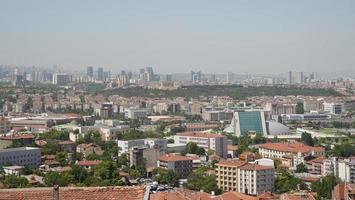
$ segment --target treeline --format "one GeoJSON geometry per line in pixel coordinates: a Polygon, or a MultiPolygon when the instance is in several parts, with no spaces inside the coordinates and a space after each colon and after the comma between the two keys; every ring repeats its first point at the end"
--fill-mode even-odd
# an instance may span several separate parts
{"type": "Polygon", "coordinates": [[[289,88],[281,87],[244,87],[237,85],[216,85],[212,86],[207,85],[203,86],[187,86],[174,90],[169,90],[149,89],[141,87],[124,88],[120,88],[102,91],[103,95],[119,95],[127,97],[135,96],[154,97],[184,97],[191,98],[189,97],[210,96],[230,96],[236,99],[244,99],[248,97],[255,96],[274,96],[278,95],[282,96],[293,95],[320,96],[337,96],[342,95],[332,89],[301,88],[297,88],[293,87],[289,88]]]}

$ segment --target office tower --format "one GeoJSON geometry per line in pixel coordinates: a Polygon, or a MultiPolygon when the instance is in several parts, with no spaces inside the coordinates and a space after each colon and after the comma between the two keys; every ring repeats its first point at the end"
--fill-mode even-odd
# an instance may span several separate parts
{"type": "Polygon", "coordinates": [[[53,84],[58,85],[66,85],[67,83],[71,82],[71,76],[67,74],[63,73],[54,73],[53,76],[53,84]]]}
{"type": "Polygon", "coordinates": [[[293,83],[292,78],[292,72],[290,72],[292,71],[288,72],[288,84],[292,84],[293,83]]]}
{"type": "Polygon", "coordinates": [[[166,77],[166,81],[172,81],[172,75],[171,74],[167,74],[166,77]]]}
{"type": "Polygon", "coordinates": [[[234,81],[234,73],[232,72],[227,72],[226,81],[229,83],[234,81]]]}
{"type": "Polygon", "coordinates": [[[98,67],[97,74],[97,80],[102,81],[104,81],[104,74],[103,69],[101,66],[99,69],[98,67]]]}
{"type": "Polygon", "coordinates": [[[192,71],[191,72],[191,81],[194,82],[201,82],[202,78],[201,71],[196,72],[192,71]]]}
{"type": "Polygon", "coordinates": [[[87,76],[89,77],[93,77],[93,67],[92,66],[88,66],[87,69],[87,76]]]}
{"type": "Polygon", "coordinates": [[[216,75],[215,74],[211,74],[211,81],[216,81],[216,75]]]}

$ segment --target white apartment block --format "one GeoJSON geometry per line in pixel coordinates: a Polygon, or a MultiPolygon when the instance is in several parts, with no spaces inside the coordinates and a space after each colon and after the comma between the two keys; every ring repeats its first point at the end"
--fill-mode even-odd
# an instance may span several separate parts
{"type": "Polygon", "coordinates": [[[18,148],[1,149],[0,152],[0,166],[2,166],[6,164],[16,165],[25,166],[38,167],[41,163],[41,152],[40,148],[28,147],[20,147],[18,148]]]}
{"type": "Polygon", "coordinates": [[[127,108],[129,109],[125,109],[125,117],[129,119],[136,119],[143,118],[147,117],[147,116],[149,112],[149,110],[145,108],[127,108]]]}
{"type": "Polygon", "coordinates": [[[349,183],[355,183],[355,159],[343,159],[345,160],[340,160],[338,163],[338,176],[341,180],[341,181],[349,183]]]}
{"type": "Polygon", "coordinates": [[[150,148],[156,148],[160,150],[158,151],[165,152],[167,149],[167,143],[166,139],[154,138],[148,138],[146,139],[128,140],[117,140],[117,144],[120,149],[121,149],[120,154],[123,153],[129,153],[132,147],[142,147],[144,146],[150,148]]]}
{"type": "Polygon", "coordinates": [[[186,144],[189,142],[193,142],[197,144],[198,146],[203,148],[207,151],[212,149],[215,153],[215,154],[221,157],[226,158],[227,156],[227,148],[228,144],[227,139],[226,137],[222,135],[214,134],[199,132],[185,132],[181,133],[178,133],[178,134],[174,136],[174,143],[177,144],[186,144]]]}

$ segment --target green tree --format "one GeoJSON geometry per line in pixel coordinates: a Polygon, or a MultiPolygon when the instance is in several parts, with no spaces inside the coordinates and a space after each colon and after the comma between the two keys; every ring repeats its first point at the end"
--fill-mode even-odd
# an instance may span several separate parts
{"type": "Polygon", "coordinates": [[[296,106],[296,114],[304,114],[304,106],[302,102],[298,102],[296,106]]]}
{"type": "Polygon", "coordinates": [[[95,176],[99,177],[102,180],[110,180],[118,177],[118,173],[117,168],[113,162],[109,161],[103,161],[103,162],[99,164],[99,165],[95,167],[94,172],[95,176]]]}
{"type": "Polygon", "coordinates": [[[74,165],[73,164],[72,169],[70,173],[72,174],[74,181],[81,183],[85,181],[88,177],[89,175],[86,169],[85,170],[82,166],[74,165]]]}
{"type": "Polygon", "coordinates": [[[334,145],[336,146],[332,149],[331,153],[334,155],[332,156],[345,157],[349,157],[355,155],[355,145],[348,143],[343,143],[339,145],[334,145]]]}
{"type": "Polygon", "coordinates": [[[206,153],[204,148],[200,147],[198,147],[198,145],[196,143],[192,142],[188,142],[186,146],[186,152],[182,153],[184,154],[188,153],[192,154],[196,154],[200,156],[205,155],[206,153]]]}
{"type": "Polygon", "coordinates": [[[29,186],[29,183],[27,179],[23,177],[21,177],[14,175],[9,175],[4,177],[3,183],[6,188],[24,188],[29,186]]]}
{"type": "Polygon", "coordinates": [[[43,155],[55,155],[58,151],[59,153],[59,149],[58,146],[55,145],[50,143],[46,143],[48,144],[43,145],[41,149],[42,156],[43,155]]]}
{"type": "Polygon", "coordinates": [[[188,176],[187,183],[187,188],[198,191],[201,190],[205,191],[205,192],[209,193],[213,191],[217,194],[219,194],[222,192],[218,187],[216,183],[216,179],[215,175],[205,175],[204,172],[208,169],[204,169],[202,170],[198,170],[190,175],[188,176]]]}
{"type": "Polygon", "coordinates": [[[311,190],[315,192],[317,192],[317,196],[318,198],[331,199],[331,193],[334,187],[338,184],[339,180],[332,174],[321,178],[321,179],[311,184],[311,190]]]}
{"type": "Polygon", "coordinates": [[[275,181],[276,190],[277,192],[282,193],[290,192],[290,191],[298,189],[298,186],[300,186],[300,189],[307,189],[307,187],[304,182],[300,179],[292,175],[287,172],[283,172],[282,174],[278,175],[275,181]]]}
{"type": "Polygon", "coordinates": [[[67,153],[65,152],[58,152],[55,157],[58,162],[59,162],[61,166],[64,166],[68,164],[67,161],[67,153]]]}
{"type": "Polygon", "coordinates": [[[294,172],[298,173],[307,172],[308,170],[307,171],[307,166],[303,163],[301,163],[296,166],[296,171],[294,172]]]}
{"type": "Polygon", "coordinates": [[[176,185],[176,184],[178,180],[178,175],[172,170],[167,170],[159,168],[155,168],[153,171],[154,176],[155,177],[153,178],[161,184],[163,184],[176,185]]]}
{"type": "Polygon", "coordinates": [[[73,179],[72,177],[65,173],[61,174],[56,172],[49,172],[45,175],[44,180],[45,186],[52,187],[55,185],[63,186],[67,186],[73,179]]]}
{"type": "Polygon", "coordinates": [[[304,132],[303,132],[301,136],[301,142],[309,146],[314,146],[314,141],[311,134],[304,132]]]}

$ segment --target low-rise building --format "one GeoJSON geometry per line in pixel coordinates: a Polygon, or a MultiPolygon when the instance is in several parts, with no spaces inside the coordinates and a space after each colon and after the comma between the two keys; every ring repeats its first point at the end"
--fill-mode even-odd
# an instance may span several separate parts
{"type": "Polygon", "coordinates": [[[40,148],[30,147],[18,147],[20,148],[15,148],[1,149],[0,152],[0,166],[3,166],[7,164],[18,165],[23,166],[38,167],[41,163],[41,152],[40,148]]]}
{"type": "Polygon", "coordinates": [[[182,132],[184,133],[179,133],[174,136],[174,143],[177,144],[186,144],[190,142],[194,142],[195,143],[200,147],[204,148],[206,152],[209,150],[213,150],[215,154],[221,157],[226,158],[227,158],[227,148],[228,144],[227,139],[225,136],[217,134],[213,134],[200,132],[182,132]]]}

